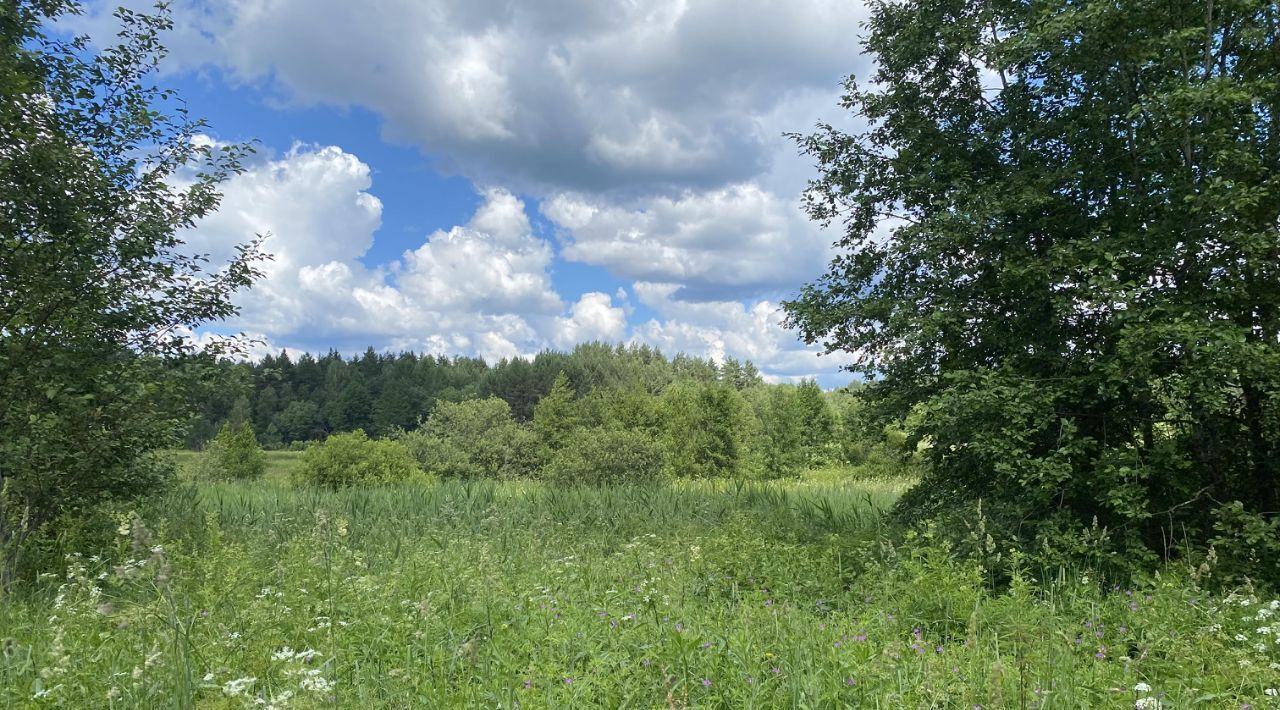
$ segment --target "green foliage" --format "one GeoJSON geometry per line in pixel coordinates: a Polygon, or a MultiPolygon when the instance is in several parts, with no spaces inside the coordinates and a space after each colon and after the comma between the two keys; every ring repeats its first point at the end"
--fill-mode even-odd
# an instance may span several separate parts
{"type": "Polygon", "coordinates": [[[803,380],[796,389],[794,405],[801,423],[801,444],[806,461],[811,464],[824,463],[831,458],[835,432],[835,418],[821,389],[814,380],[803,380]]]}
{"type": "Polygon", "coordinates": [[[997,516],[992,533],[1050,561],[1090,548],[1103,559],[1134,561],[1170,552],[1169,539],[1204,546],[1213,535],[1222,502],[1234,501],[1268,525],[1280,508],[1280,181],[1280,152],[1275,151],[1280,32],[1274,5],[1265,2],[1077,4],[1053,0],[1034,4],[912,1],[874,5],[864,46],[876,63],[867,88],[850,78],[844,102],[867,126],[854,135],[826,126],[797,139],[821,170],[806,196],[810,215],[823,223],[841,220],[846,230],[829,273],[784,307],[807,341],[859,354],[857,369],[876,379],[860,393],[883,425],[921,415],[908,432],[928,465],[920,489],[903,501],[903,516],[959,515],[981,498],[997,516]]]}
{"type": "Polygon", "coordinates": [[[247,423],[243,423],[237,427],[226,424],[202,454],[202,460],[199,465],[199,476],[210,479],[250,479],[260,477],[266,469],[266,458],[255,437],[251,426],[247,423]]]}
{"type": "Polygon", "coordinates": [[[290,403],[279,413],[273,419],[273,423],[278,427],[285,442],[301,442],[315,439],[323,435],[324,427],[319,408],[315,403],[304,400],[297,400],[290,403]]]}
{"type": "Polygon", "coordinates": [[[764,472],[767,477],[775,478],[795,475],[805,466],[808,457],[804,446],[805,426],[794,387],[786,386],[756,387],[743,392],[759,424],[758,435],[752,443],[760,456],[764,472]]]}
{"type": "Polygon", "coordinates": [[[163,51],[157,37],[173,25],[163,7],[153,16],[118,10],[119,42],[96,52],[85,38],[66,39],[43,28],[76,7],[70,1],[8,2],[0,10],[0,260],[0,459],[0,587],[10,581],[19,549],[33,537],[56,534],[56,522],[110,500],[127,500],[156,490],[165,477],[145,463],[151,451],[173,444],[175,430],[188,413],[192,383],[207,371],[192,356],[196,347],[180,333],[237,312],[230,296],[255,278],[256,245],[239,247],[233,260],[217,269],[182,245],[181,234],[218,206],[217,184],[240,169],[247,147],[199,141],[205,123],[190,118],[171,93],[148,82],[163,51]],[[156,358],[173,358],[171,365],[161,367],[156,358]]]}
{"type": "Polygon", "coordinates": [[[579,423],[575,394],[565,373],[561,372],[557,376],[548,394],[538,401],[533,411],[533,428],[545,446],[553,450],[562,449],[570,439],[579,423]]]}
{"type": "Polygon", "coordinates": [[[425,471],[444,478],[510,478],[535,475],[543,460],[542,446],[537,434],[512,419],[510,409],[505,401],[497,398],[456,402],[438,402],[431,415],[421,428],[412,432],[402,432],[397,437],[409,450],[425,471]]]}
{"type": "Polygon", "coordinates": [[[544,477],[549,481],[560,484],[585,484],[596,485],[645,483],[659,480],[663,477],[665,452],[659,442],[641,432],[607,428],[593,428],[577,430],[566,445],[555,453],[545,468],[544,477]]]}
{"type": "Polygon", "coordinates": [[[731,387],[718,384],[690,384],[675,384],[664,392],[663,401],[665,412],[665,442],[668,453],[667,463],[672,475],[693,478],[734,477],[744,472],[747,461],[746,444],[754,423],[741,394],[731,387]]]}
{"type": "Polygon", "coordinates": [[[304,455],[304,464],[295,474],[296,482],[332,488],[361,485],[394,483],[420,478],[421,472],[408,449],[399,441],[369,439],[361,429],[353,432],[332,435],[323,441],[309,446],[304,455]]]}

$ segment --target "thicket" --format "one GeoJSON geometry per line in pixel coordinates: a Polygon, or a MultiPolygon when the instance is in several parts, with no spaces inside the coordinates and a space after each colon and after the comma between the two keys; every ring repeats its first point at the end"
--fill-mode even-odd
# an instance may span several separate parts
{"type": "Polygon", "coordinates": [[[396,440],[370,440],[361,429],[353,432],[336,434],[323,441],[312,444],[305,452],[303,465],[296,473],[296,482],[316,485],[335,489],[355,485],[365,485],[401,482],[421,478],[421,472],[407,448],[396,440]]]}
{"type": "Polygon", "coordinates": [[[259,445],[250,426],[246,423],[241,423],[237,427],[227,422],[202,453],[197,466],[197,475],[202,478],[211,479],[243,480],[258,478],[265,472],[266,464],[265,454],[259,445]]]}

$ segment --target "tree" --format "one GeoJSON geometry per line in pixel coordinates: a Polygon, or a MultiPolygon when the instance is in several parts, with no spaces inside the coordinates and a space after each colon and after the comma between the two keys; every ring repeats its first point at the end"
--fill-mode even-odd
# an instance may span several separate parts
{"type": "MultiPolygon", "coordinates": [[[[1092,549],[1108,560],[1114,550],[1165,552],[1169,538],[1205,542],[1227,524],[1216,501],[1237,501],[1262,524],[1280,508],[1280,161],[1279,9],[1271,2],[999,2],[912,0],[874,5],[865,45],[877,63],[870,90],[850,78],[843,102],[867,127],[851,134],[826,126],[797,139],[821,170],[806,195],[809,215],[824,223],[841,221],[846,229],[828,273],[784,307],[806,340],[859,355],[855,368],[878,380],[863,390],[868,402],[889,419],[921,407],[915,437],[929,443],[926,480],[901,503],[907,515],[951,514],[982,499],[1000,533],[1054,559],[1092,549]]],[[[1275,545],[1267,574],[1280,578],[1275,545]]]]}
{"type": "Polygon", "coordinates": [[[292,402],[274,418],[273,422],[280,432],[284,442],[305,441],[322,438],[325,432],[323,423],[319,408],[315,403],[305,400],[297,400],[292,402]]]}
{"type": "Polygon", "coordinates": [[[747,434],[750,429],[746,405],[739,393],[730,386],[718,384],[683,383],[670,386],[663,395],[667,422],[666,441],[670,455],[666,461],[676,477],[732,477],[741,473],[747,434]]]}
{"type": "Polygon", "coordinates": [[[770,477],[781,477],[797,473],[806,464],[806,451],[804,441],[806,423],[799,405],[796,389],[789,385],[759,386],[743,391],[760,424],[755,448],[759,451],[764,472],[770,477]]]}
{"type": "Polygon", "coordinates": [[[229,263],[213,270],[205,257],[185,250],[180,234],[218,206],[217,184],[240,169],[247,147],[217,145],[201,136],[205,123],[190,118],[171,93],[146,82],[164,52],[157,37],[172,24],[163,7],[155,16],[117,11],[122,28],[116,45],[95,52],[85,38],[65,40],[46,34],[42,25],[77,8],[67,0],[21,0],[0,6],[0,305],[0,459],[0,583],[12,579],[24,541],[88,506],[149,492],[163,480],[163,471],[150,463],[149,453],[172,443],[187,401],[181,381],[198,366],[165,364],[159,358],[187,358],[197,349],[184,334],[196,325],[235,314],[230,296],[255,278],[256,242],[240,247],[229,263]]]}
{"type": "Polygon", "coordinates": [[[795,406],[801,422],[801,440],[803,456],[809,464],[817,463],[828,458],[828,450],[834,438],[835,428],[835,419],[821,389],[813,379],[802,381],[795,390],[795,406]]]}
{"type": "Polygon", "coordinates": [[[533,427],[544,445],[554,450],[563,448],[580,425],[577,405],[574,400],[575,394],[564,372],[560,372],[555,379],[550,392],[539,401],[533,410],[533,427]]]}

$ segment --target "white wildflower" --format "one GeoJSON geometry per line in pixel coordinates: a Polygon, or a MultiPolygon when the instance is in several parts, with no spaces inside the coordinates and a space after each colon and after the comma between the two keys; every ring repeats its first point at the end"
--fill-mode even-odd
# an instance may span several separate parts
{"type": "Polygon", "coordinates": [[[134,681],[140,680],[143,676],[143,668],[134,666],[136,667],[133,670],[131,676],[134,681]]]}
{"type": "Polygon", "coordinates": [[[121,696],[121,692],[119,688],[113,685],[106,693],[106,697],[108,701],[116,700],[121,696]]]}
{"type": "Polygon", "coordinates": [[[213,673],[209,672],[204,675],[202,680],[206,683],[210,683],[213,682],[215,677],[213,673]]]}
{"type": "Polygon", "coordinates": [[[287,646],[272,654],[271,659],[274,661],[285,661],[292,660],[295,655],[290,647],[287,646]]]}
{"type": "Polygon", "coordinates": [[[1160,699],[1153,697],[1145,697],[1137,700],[1134,705],[1135,710],[1158,710],[1161,706],[1160,699]]]}
{"type": "Polygon", "coordinates": [[[1147,693],[1151,691],[1151,686],[1144,682],[1138,682],[1133,688],[1134,692],[1147,693]]]}
{"type": "Polygon", "coordinates": [[[1268,635],[1272,633],[1273,629],[1267,626],[1263,626],[1256,629],[1256,633],[1263,635],[1268,635]]]}
{"type": "Polygon", "coordinates": [[[1247,637],[1242,634],[1236,634],[1233,639],[1238,642],[1245,642],[1248,640],[1247,637]]]}
{"type": "Polygon", "coordinates": [[[1264,694],[1270,697],[1275,697],[1280,696],[1280,692],[1275,688],[1268,688],[1264,690],[1264,694]]]}
{"type": "Polygon", "coordinates": [[[244,695],[247,689],[256,682],[256,677],[243,677],[229,681],[223,685],[222,692],[229,697],[234,697],[244,695]]]}
{"type": "Polygon", "coordinates": [[[304,672],[304,676],[299,685],[304,690],[320,693],[330,691],[333,687],[333,683],[323,676],[319,669],[309,670],[304,672]]]}

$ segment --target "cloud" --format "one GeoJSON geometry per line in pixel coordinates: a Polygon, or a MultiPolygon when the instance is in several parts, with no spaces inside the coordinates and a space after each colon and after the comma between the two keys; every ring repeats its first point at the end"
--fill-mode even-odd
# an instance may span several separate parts
{"type": "Polygon", "coordinates": [[[581,301],[567,310],[551,284],[552,245],[532,234],[523,202],[502,189],[483,190],[484,200],[469,223],[429,235],[422,244],[390,263],[370,268],[361,263],[381,222],[381,203],[371,193],[370,167],[338,147],[296,146],[283,156],[261,161],[224,184],[222,207],[184,236],[190,248],[222,257],[256,232],[271,232],[263,246],[274,258],[262,266],[266,276],[238,298],[242,313],[230,327],[248,332],[269,334],[275,344],[314,349],[335,346],[403,348],[442,354],[477,354],[494,359],[535,352],[556,339],[562,320],[585,332],[618,335],[617,329],[604,327],[600,309],[609,305],[581,301]]]}
{"type": "Polygon", "coordinates": [[[673,198],[658,197],[645,200],[633,208],[618,207],[599,199],[560,193],[542,205],[542,213],[561,228],[562,254],[566,259],[602,266],[618,276],[635,280],[680,284],[674,295],[685,300],[726,300],[768,291],[791,290],[820,272],[829,257],[828,237],[807,220],[797,207],[750,183],[673,198]]]}
{"type": "Polygon", "coordinates": [[[848,377],[833,376],[833,371],[853,361],[848,354],[821,355],[821,350],[801,344],[792,332],[781,326],[782,316],[778,304],[765,300],[746,304],[735,301],[693,303],[672,298],[679,288],[676,284],[640,282],[633,285],[637,300],[653,309],[661,316],[633,327],[632,340],[649,344],[667,353],[684,352],[722,360],[726,357],[752,361],[773,381],[793,381],[809,377],[822,378],[825,383],[846,382],[848,377]]]}
{"type": "MultiPolygon", "coordinates": [[[[750,179],[767,168],[779,139],[777,132],[761,133],[757,118],[817,89],[833,95],[841,78],[862,62],[854,35],[867,12],[861,4],[831,0],[702,0],[694,4],[683,0],[546,0],[531,4],[506,0],[379,0],[362,4],[341,0],[177,0],[169,68],[221,67],[236,81],[260,86],[278,102],[287,105],[363,106],[381,115],[388,138],[417,146],[479,184],[500,184],[530,193],[709,188],[750,179]]],[[[92,2],[87,15],[70,23],[109,38],[108,4],[92,2]]]]}
{"type": "Polygon", "coordinates": [[[625,309],[613,306],[611,295],[597,292],[591,292],[582,295],[572,307],[568,317],[557,319],[554,341],[557,347],[567,350],[578,344],[591,341],[620,342],[625,339],[627,331],[627,318],[625,309]]]}

